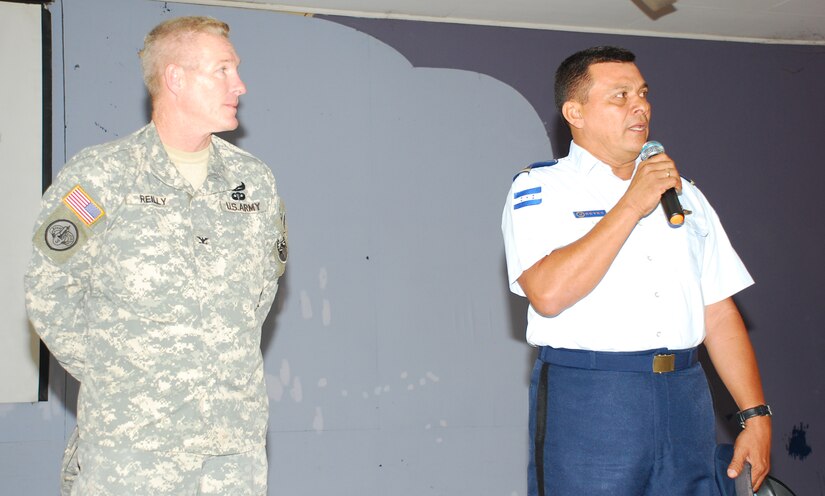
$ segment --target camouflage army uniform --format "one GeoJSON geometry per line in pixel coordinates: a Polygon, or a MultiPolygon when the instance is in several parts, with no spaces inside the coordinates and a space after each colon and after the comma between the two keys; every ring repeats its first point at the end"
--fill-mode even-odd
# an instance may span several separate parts
{"type": "Polygon", "coordinates": [[[260,450],[265,444],[268,410],[260,343],[260,329],[273,301],[287,257],[285,215],[271,171],[263,162],[213,135],[206,181],[197,192],[177,171],[166,154],[153,123],[123,139],[83,150],[66,165],[45,195],[34,238],[35,249],[26,277],[26,302],[32,325],[58,360],[81,384],[78,402],[78,423],[81,441],[104,448],[211,455],[228,455],[260,450]]]}

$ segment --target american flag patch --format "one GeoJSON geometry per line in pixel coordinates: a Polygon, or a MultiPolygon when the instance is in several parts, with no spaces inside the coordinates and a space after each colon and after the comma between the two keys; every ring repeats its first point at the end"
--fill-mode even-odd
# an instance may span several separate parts
{"type": "Polygon", "coordinates": [[[81,221],[89,227],[104,215],[104,211],[87,195],[80,185],[76,185],[63,199],[63,201],[71,211],[75,213],[81,221]]]}

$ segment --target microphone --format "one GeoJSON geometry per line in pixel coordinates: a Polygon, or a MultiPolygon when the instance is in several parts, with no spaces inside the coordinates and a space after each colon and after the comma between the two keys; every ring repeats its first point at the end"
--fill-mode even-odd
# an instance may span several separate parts
{"type": "MultiPolygon", "coordinates": [[[[670,188],[664,192],[661,198],[661,204],[664,210],[667,219],[671,227],[680,227],[684,222],[684,212],[678,198],[675,188],[670,188]]],[[[656,141],[648,141],[643,146],[640,153],[640,157],[641,161],[645,161],[653,156],[664,152],[664,148],[662,144],[656,141]]]]}

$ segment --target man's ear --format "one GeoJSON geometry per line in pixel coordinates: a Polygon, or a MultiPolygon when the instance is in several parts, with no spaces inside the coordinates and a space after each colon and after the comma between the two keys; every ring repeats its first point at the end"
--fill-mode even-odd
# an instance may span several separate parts
{"type": "Polygon", "coordinates": [[[163,74],[164,78],[164,83],[168,90],[174,94],[177,95],[184,85],[184,72],[183,67],[175,64],[168,64],[165,69],[163,74]]]}
{"type": "Polygon", "coordinates": [[[573,101],[566,101],[562,107],[562,115],[572,128],[573,127],[579,129],[583,127],[584,123],[581,105],[579,102],[573,101]]]}

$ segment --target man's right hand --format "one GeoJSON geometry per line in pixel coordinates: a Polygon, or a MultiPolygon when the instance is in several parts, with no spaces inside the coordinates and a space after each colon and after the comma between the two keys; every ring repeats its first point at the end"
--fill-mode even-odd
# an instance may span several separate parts
{"type": "Polygon", "coordinates": [[[681,180],[674,161],[664,153],[656,155],[645,161],[640,162],[627,190],[617,206],[623,204],[638,214],[638,219],[642,219],[653,211],[659,204],[663,193],[671,188],[675,188],[677,192],[681,192],[681,180]]]}

